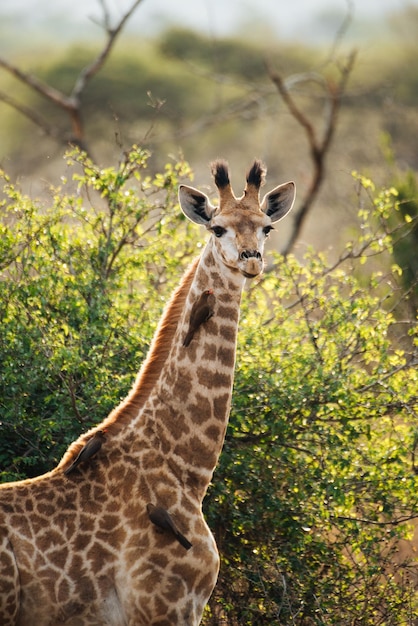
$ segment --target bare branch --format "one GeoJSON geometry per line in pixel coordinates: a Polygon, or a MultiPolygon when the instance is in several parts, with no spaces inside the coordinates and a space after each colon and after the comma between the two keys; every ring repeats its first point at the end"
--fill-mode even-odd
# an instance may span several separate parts
{"type": "Polygon", "coordinates": [[[82,69],[75,83],[71,96],[73,100],[78,102],[81,94],[87,83],[101,68],[104,64],[110,53],[118,36],[128,20],[139,5],[144,0],[136,0],[131,7],[122,17],[118,24],[113,28],[111,29],[109,17],[104,0],[100,0],[103,8],[104,19],[103,24],[106,30],[108,37],[106,44],[94,61],[82,69]]]}
{"type": "Polygon", "coordinates": [[[353,0],[346,0],[347,10],[345,15],[337,31],[328,56],[326,63],[332,61],[336,56],[337,50],[347,31],[354,18],[354,13],[355,5],[353,0]]]}
{"type": "MultiPolygon", "coordinates": [[[[318,148],[318,144],[313,125],[311,123],[305,115],[297,106],[293,98],[290,94],[289,88],[286,86],[285,82],[278,73],[271,69],[268,69],[269,76],[272,82],[274,83],[291,114],[304,129],[308,137],[311,150],[316,151],[318,148]]],[[[306,80],[310,80],[308,76],[306,80]]],[[[293,85],[296,81],[292,81],[293,85]]]]}
{"type": "Polygon", "coordinates": [[[0,57],[0,67],[2,67],[23,83],[62,108],[69,110],[73,106],[69,98],[60,91],[44,83],[39,79],[31,74],[26,73],[0,57]]]}
{"type": "MultiPolygon", "coordinates": [[[[353,68],[356,54],[352,52],[344,66],[340,67],[341,76],[338,84],[334,85],[331,81],[322,80],[318,77],[315,77],[316,82],[320,83],[325,93],[325,128],[320,138],[311,121],[297,105],[294,98],[290,92],[289,81],[284,81],[280,75],[270,67],[267,68],[269,76],[279,92],[290,113],[304,130],[308,140],[313,167],[313,172],[310,184],[299,208],[293,214],[293,226],[291,234],[283,252],[285,256],[290,253],[298,237],[304,222],[315,200],[325,175],[325,160],[335,132],[338,114],[340,109],[347,82],[353,68]]],[[[312,73],[291,81],[291,87],[296,82],[314,80],[312,73]]]]}
{"type": "Polygon", "coordinates": [[[38,93],[63,110],[69,115],[71,126],[71,137],[65,136],[59,130],[48,126],[36,112],[20,104],[14,99],[3,94],[0,98],[5,102],[24,115],[49,135],[66,143],[75,144],[86,150],[82,120],[81,103],[81,95],[85,89],[88,82],[103,66],[113,47],[116,39],[131,16],[142,0],[135,0],[130,8],[121,18],[115,27],[111,28],[108,11],[104,0],[100,0],[103,12],[103,25],[107,34],[107,40],[103,48],[97,56],[94,61],[81,70],[76,80],[70,96],[42,81],[34,75],[24,72],[4,59],[0,58],[0,66],[30,88],[38,93]]]}
{"type": "Polygon", "coordinates": [[[0,100],[9,105],[16,110],[26,117],[36,125],[40,127],[45,134],[54,138],[59,139],[56,129],[55,129],[48,125],[44,118],[36,112],[28,107],[20,103],[12,97],[8,95],[3,92],[0,92],[0,100]]]}

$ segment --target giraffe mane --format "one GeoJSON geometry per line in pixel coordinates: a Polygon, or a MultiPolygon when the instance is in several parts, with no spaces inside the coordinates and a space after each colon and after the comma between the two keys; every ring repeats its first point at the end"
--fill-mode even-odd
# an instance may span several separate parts
{"type": "Polygon", "coordinates": [[[170,350],[173,338],[177,328],[178,322],[183,311],[185,301],[189,292],[199,261],[199,256],[192,263],[184,274],[182,279],[166,306],[152,341],[146,358],[139,371],[134,384],[127,396],[101,423],[82,435],[70,445],[57,467],[57,469],[68,465],[72,462],[88,439],[98,430],[104,430],[108,433],[120,431],[124,424],[137,415],[140,410],[144,405],[153,387],[157,381],[170,350]]]}

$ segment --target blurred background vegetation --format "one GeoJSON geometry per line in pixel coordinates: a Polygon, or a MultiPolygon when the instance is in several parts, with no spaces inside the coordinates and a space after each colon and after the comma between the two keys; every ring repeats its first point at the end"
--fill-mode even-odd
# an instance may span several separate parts
{"type": "MultiPolygon", "coordinates": [[[[214,194],[207,164],[218,155],[229,159],[235,192],[243,185],[243,173],[255,156],[268,163],[268,187],[293,178],[299,191],[295,213],[307,206],[306,217],[291,252],[281,256],[294,227],[290,218],[271,239],[265,277],[249,287],[244,297],[233,407],[223,454],[204,505],[222,557],[221,575],[203,621],[208,625],[412,625],[418,624],[416,540],[417,363],[416,338],[418,219],[417,163],[418,99],[418,10],[412,6],[391,18],[391,36],[359,48],[342,90],[338,91],[351,51],[342,29],[331,46],[305,45],[239,34],[215,38],[176,26],[140,40],[122,32],[104,66],[85,84],[80,100],[86,155],[68,146],[71,135],[68,114],[3,68],[0,72],[0,158],[3,166],[0,231],[0,469],[2,481],[37,475],[55,466],[69,443],[103,418],[126,394],[144,357],[164,304],[185,267],[201,248],[203,236],[180,216],[175,193],[181,180],[214,194]],[[335,100],[338,104],[331,140],[321,155],[321,142],[335,100]],[[35,123],[10,103],[10,97],[41,118],[35,123]],[[284,98],[273,79],[276,71],[284,86],[284,98]]],[[[37,52],[16,44],[7,62],[69,95],[81,71],[100,53],[101,46],[81,40],[37,52]]]]}
{"type": "MultiPolygon", "coordinates": [[[[203,32],[174,27],[147,37],[145,33],[121,35],[106,63],[87,85],[82,95],[82,114],[86,141],[96,161],[104,166],[118,161],[122,152],[134,143],[150,149],[155,167],[163,165],[168,155],[182,154],[193,165],[198,183],[205,183],[208,162],[224,155],[240,173],[254,156],[263,158],[276,178],[297,180],[299,201],[310,187],[312,168],[306,136],[282,100],[267,71],[266,63],[279,72],[303,111],[319,133],[325,123],[328,104],[320,82],[335,83],[341,66],[354,46],[348,37],[350,16],[348,12],[346,25],[336,22],[335,44],[317,45],[280,41],[266,25],[255,24],[253,31],[222,37],[209,36],[203,32]]],[[[417,39],[418,7],[412,5],[388,18],[390,25],[382,34],[372,28],[373,37],[356,42],[357,56],[344,93],[333,139],[326,158],[326,177],[301,234],[299,248],[306,243],[325,248],[334,247],[340,234],[355,226],[356,214],[352,209],[353,191],[351,173],[353,169],[372,175],[376,184],[386,184],[399,172],[416,171],[418,155],[412,137],[418,134],[418,80],[416,70],[418,51],[417,39]],[[388,147],[394,158],[389,162],[387,156],[388,147]]],[[[42,193],[42,181],[57,182],[62,171],[63,139],[69,135],[68,114],[3,70],[0,74],[0,91],[34,111],[53,128],[58,138],[51,138],[25,116],[0,100],[0,161],[9,174],[35,193],[42,193]]],[[[38,52],[22,38],[20,47],[14,42],[11,54],[1,53],[4,58],[56,88],[69,94],[80,72],[99,52],[103,44],[98,37],[93,43],[83,40],[48,44],[50,33],[38,52]]]]}

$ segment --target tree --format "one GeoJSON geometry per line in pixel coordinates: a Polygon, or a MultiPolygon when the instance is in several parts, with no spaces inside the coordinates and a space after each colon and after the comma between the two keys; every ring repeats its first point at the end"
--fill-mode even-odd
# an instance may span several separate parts
{"type": "Polygon", "coordinates": [[[304,131],[308,140],[309,152],[313,168],[312,176],[304,197],[292,217],[293,225],[291,233],[285,245],[283,252],[285,256],[292,250],[299,236],[304,223],[316,199],[325,177],[325,163],[337,125],[338,114],[342,103],[348,79],[353,69],[356,54],[350,53],[347,62],[340,67],[340,76],[337,84],[331,79],[327,79],[319,74],[310,73],[289,77],[288,81],[284,80],[278,72],[271,68],[268,71],[270,79],[276,87],[290,113],[304,131]],[[323,118],[322,122],[324,127],[320,132],[313,123],[299,105],[291,94],[288,84],[292,86],[306,83],[316,83],[324,92],[323,118]]]}

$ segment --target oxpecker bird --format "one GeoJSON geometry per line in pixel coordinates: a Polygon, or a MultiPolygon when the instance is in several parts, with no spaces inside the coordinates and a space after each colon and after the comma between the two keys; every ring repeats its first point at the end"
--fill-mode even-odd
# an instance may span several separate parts
{"type": "Polygon", "coordinates": [[[185,536],[181,534],[171,516],[166,509],[160,506],[156,506],[150,503],[146,507],[150,521],[160,529],[172,532],[181,545],[188,551],[192,546],[192,545],[185,536]]]}
{"type": "Polygon", "coordinates": [[[199,327],[210,319],[214,315],[215,297],[212,289],[204,290],[197,300],[196,300],[191,309],[189,327],[183,342],[183,346],[187,347],[193,339],[194,334],[199,327]]]}
{"type": "Polygon", "coordinates": [[[69,475],[79,464],[89,460],[101,449],[102,445],[106,438],[105,435],[105,431],[99,429],[87,442],[83,447],[73,462],[64,472],[65,475],[69,475]]]}

